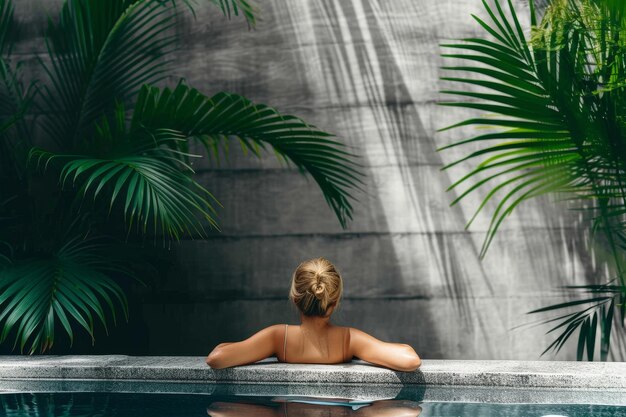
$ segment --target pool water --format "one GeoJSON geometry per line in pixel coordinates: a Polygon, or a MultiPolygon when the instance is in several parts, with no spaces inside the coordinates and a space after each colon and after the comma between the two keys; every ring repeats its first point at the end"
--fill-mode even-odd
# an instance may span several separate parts
{"type": "Polygon", "coordinates": [[[324,417],[366,416],[389,417],[513,417],[626,417],[626,407],[613,405],[567,404],[513,404],[466,402],[454,401],[444,402],[421,401],[409,390],[404,389],[396,398],[373,401],[295,396],[266,396],[145,393],[95,392],[0,393],[0,416],[5,417],[196,417],[204,416],[221,417],[324,417]]]}

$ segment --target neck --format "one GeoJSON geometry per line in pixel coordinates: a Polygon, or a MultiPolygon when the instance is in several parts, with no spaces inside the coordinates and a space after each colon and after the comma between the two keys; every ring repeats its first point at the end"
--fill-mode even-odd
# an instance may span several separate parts
{"type": "Polygon", "coordinates": [[[328,326],[329,324],[330,317],[326,317],[306,316],[301,313],[300,319],[301,317],[301,325],[305,327],[316,328],[322,328],[328,326]]]}

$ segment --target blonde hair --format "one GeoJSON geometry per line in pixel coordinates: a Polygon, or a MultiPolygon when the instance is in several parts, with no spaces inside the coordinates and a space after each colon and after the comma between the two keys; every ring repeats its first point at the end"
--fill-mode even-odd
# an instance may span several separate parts
{"type": "Polygon", "coordinates": [[[342,280],[340,275],[333,264],[325,258],[319,257],[302,262],[296,269],[293,274],[289,297],[302,313],[307,316],[314,316],[327,317],[329,310],[333,307],[337,308],[339,304],[343,289],[342,280]]]}

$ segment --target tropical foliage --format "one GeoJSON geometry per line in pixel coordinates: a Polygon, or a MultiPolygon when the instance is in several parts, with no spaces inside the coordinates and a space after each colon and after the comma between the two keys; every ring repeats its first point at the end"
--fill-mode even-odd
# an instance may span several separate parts
{"type": "MultiPolygon", "coordinates": [[[[59,18],[50,20],[45,36],[47,53],[39,61],[45,82],[25,86],[20,76],[21,63],[15,63],[10,50],[15,39],[12,1],[0,0],[0,327],[0,343],[11,339],[14,346],[31,353],[51,349],[59,329],[73,340],[76,327],[84,329],[93,339],[96,322],[106,329],[110,321],[128,313],[128,302],[120,281],[134,276],[139,252],[133,249],[134,242],[170,242],[186,237],[205,237],[207,228],[217,229],[217,199],[194,179],[191,159],[199,157],[189,151],[198,145],[217,158],[227,150],[229,141],[238,141],[243,149],[259,157],[264,149],[272,149],[278,158],[312,176],[343,227],[352,216],[351,191],[360,188],[361,175],[354,157],[336,138],[296,117],[225,91],[209,97],[181,80],[175,87],[158,87],[154,84],[168,76],[177,42],[175,26],[181,13],[193,12],[199,1],[149,0],[67,0],[61,7],[59,18]]],[[[228,16],[243,15],[250,26],[255,26],[255,9],[245,0],[210,0],[228,16]]]]}
{"type": "Polygon", "coordinates": [[[440,104],[477,110],[489,115],[469,119],[448,128],[463,126],[491,127],[491,131],[447,145],[441,149],[472,144],[480,147],[445,168],[449,168],[462,162],[478,160],[473,170],[452,185],[451,190],[467,185],[453,204],[479,189],[491,186],[476,213],[494,201],[495,208],[482,250],[484,255],[505,217],[526,200],[547,194],[553,194],[570,201],[590,219],[595,244],[608,254],[614,276],[605,284],[566,287],[589,295],[584,298],[539,309],[531,313],[568,309],[567,313],[545,321],[554,325],[549,331],[561,333],[544,352],[559,349],[578,330],[578,359],[582,360],[586,350],[589,361],[594,359],[597,331],[601,338],[600,359],[607,360],[613,323],[624,324],[626,305],[626,279],[624,267],[626,247],[626,2],[618,0],[552,0],[539,20],[532,0],[530,4],[531,35],[524,32],[512,3],[508,0],[508,14],[497,0],[493,8],[483,1],[489,20],[474,17],[487,36],[443,46],[456,52],[443,56],[460,60],[464,65],[444,68],[460,75],[443,78],[469,90],[447,90],[442,92],[462,97],[460,101],[440,104]]]}

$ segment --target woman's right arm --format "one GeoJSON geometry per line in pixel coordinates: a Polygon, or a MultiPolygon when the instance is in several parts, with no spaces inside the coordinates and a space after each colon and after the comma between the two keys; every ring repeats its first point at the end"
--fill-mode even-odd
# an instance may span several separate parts
{"type": "Polygon", "coordinates": [[[350,351],[352,355],[360,359],[371,363],[381,365],[396,370],[408,372],[416,370],[421,364],[421,360],[413,348],[406,344],[392,343],[384,342],[360,330],[354,328],[350,328],[350,351]]]}
{"type": "Polygon", "coordinates": [[[237,342],[222,343],[213,349],[206,359],[206,362],[211,368],[218,369],[252,363],[266,358],[275,354],[276,348],[280,331],[284,326],[280,325],[274,325],[266,328],[260,331],[243,341],[237,342]]]}

